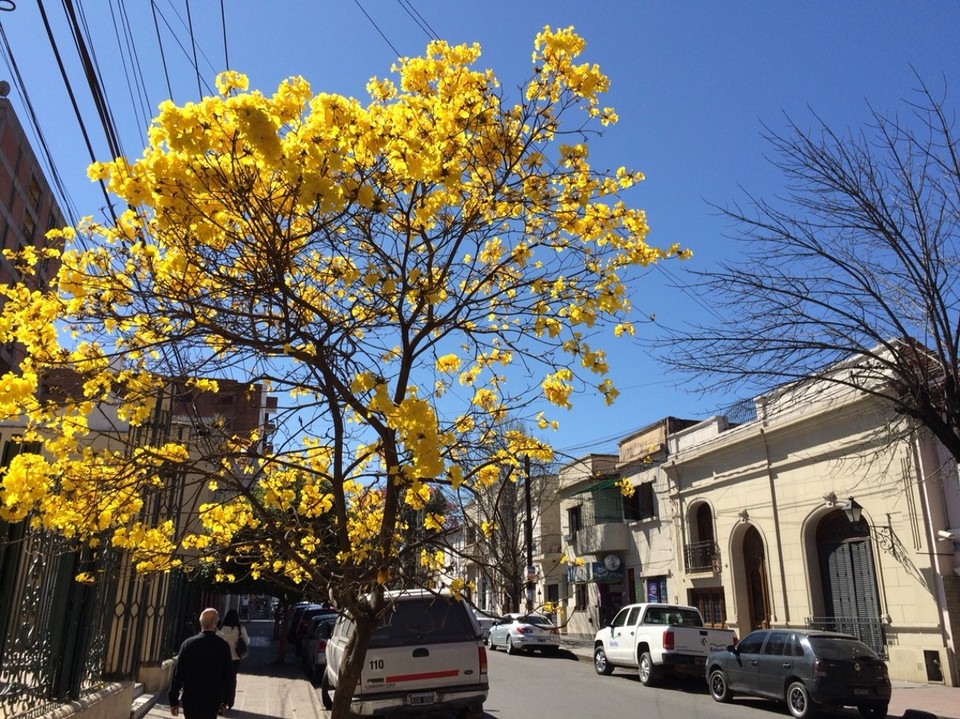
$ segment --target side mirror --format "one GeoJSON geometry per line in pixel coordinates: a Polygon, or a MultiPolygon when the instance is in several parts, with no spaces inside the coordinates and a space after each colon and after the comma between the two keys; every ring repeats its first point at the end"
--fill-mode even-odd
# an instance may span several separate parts
{"type": "Polygon", "coordinates": [[[739,652],[738,649],[735,645],[731,644],[726,646],[726,651],[736,654],[740,653],[739,652]]]}

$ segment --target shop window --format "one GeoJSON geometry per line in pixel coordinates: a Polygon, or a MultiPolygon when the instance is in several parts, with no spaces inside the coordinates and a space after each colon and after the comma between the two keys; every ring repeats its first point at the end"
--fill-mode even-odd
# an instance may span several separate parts
{"type": "Polygon", "coordinates": [[[647,590],[647,602],[669,602],[667,590],[667,578],[663,576],[647,578],[645,581],[647,590]]]}

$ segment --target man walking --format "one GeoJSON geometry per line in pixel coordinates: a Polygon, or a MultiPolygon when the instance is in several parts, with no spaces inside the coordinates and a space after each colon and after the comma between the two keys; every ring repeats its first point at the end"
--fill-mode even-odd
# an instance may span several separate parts
{"type": "Polygon", "coordinates": [[[226,641],[216,634],[219,615],[214,608],[206,608],[200,615],[200,633],[185,640],[179,650],[168,695],[171,714],[176,717],[179,713],[181,691],[185,719],[216,719],[218,712],[224,710],[233,674],[233,666],[230,648],[226,641]]]}

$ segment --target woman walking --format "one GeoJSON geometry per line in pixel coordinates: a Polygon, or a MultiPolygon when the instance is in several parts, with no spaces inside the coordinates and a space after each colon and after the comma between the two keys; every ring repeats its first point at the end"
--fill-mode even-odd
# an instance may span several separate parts
{"type": "Polygon", "coordinates": [[[247,656],[250,639],[246,629],[241,626],[238,613],[234,608],[227,612],[217,633],[221,637],[229,644],[233,663],[233,675],[226,703],[227,710],[233,707],[235,698],[240,659],[247,656]]]}

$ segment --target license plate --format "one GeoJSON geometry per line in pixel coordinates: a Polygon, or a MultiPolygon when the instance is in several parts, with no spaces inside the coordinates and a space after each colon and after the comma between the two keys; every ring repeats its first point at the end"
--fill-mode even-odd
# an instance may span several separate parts
{"type": "Polygon", "coordinates": [[[436,692],[422,692],[420,693],[413,693],[407,695],[405,703],[409,706],[422,706],[431,705],[436,702],[436,692]]]}
{"type": "Polygon", "coordinates": [[[872,694],[871,690],[866,688],[854,688],[853,692],[855,696],[868,696],[872,694]]]}

